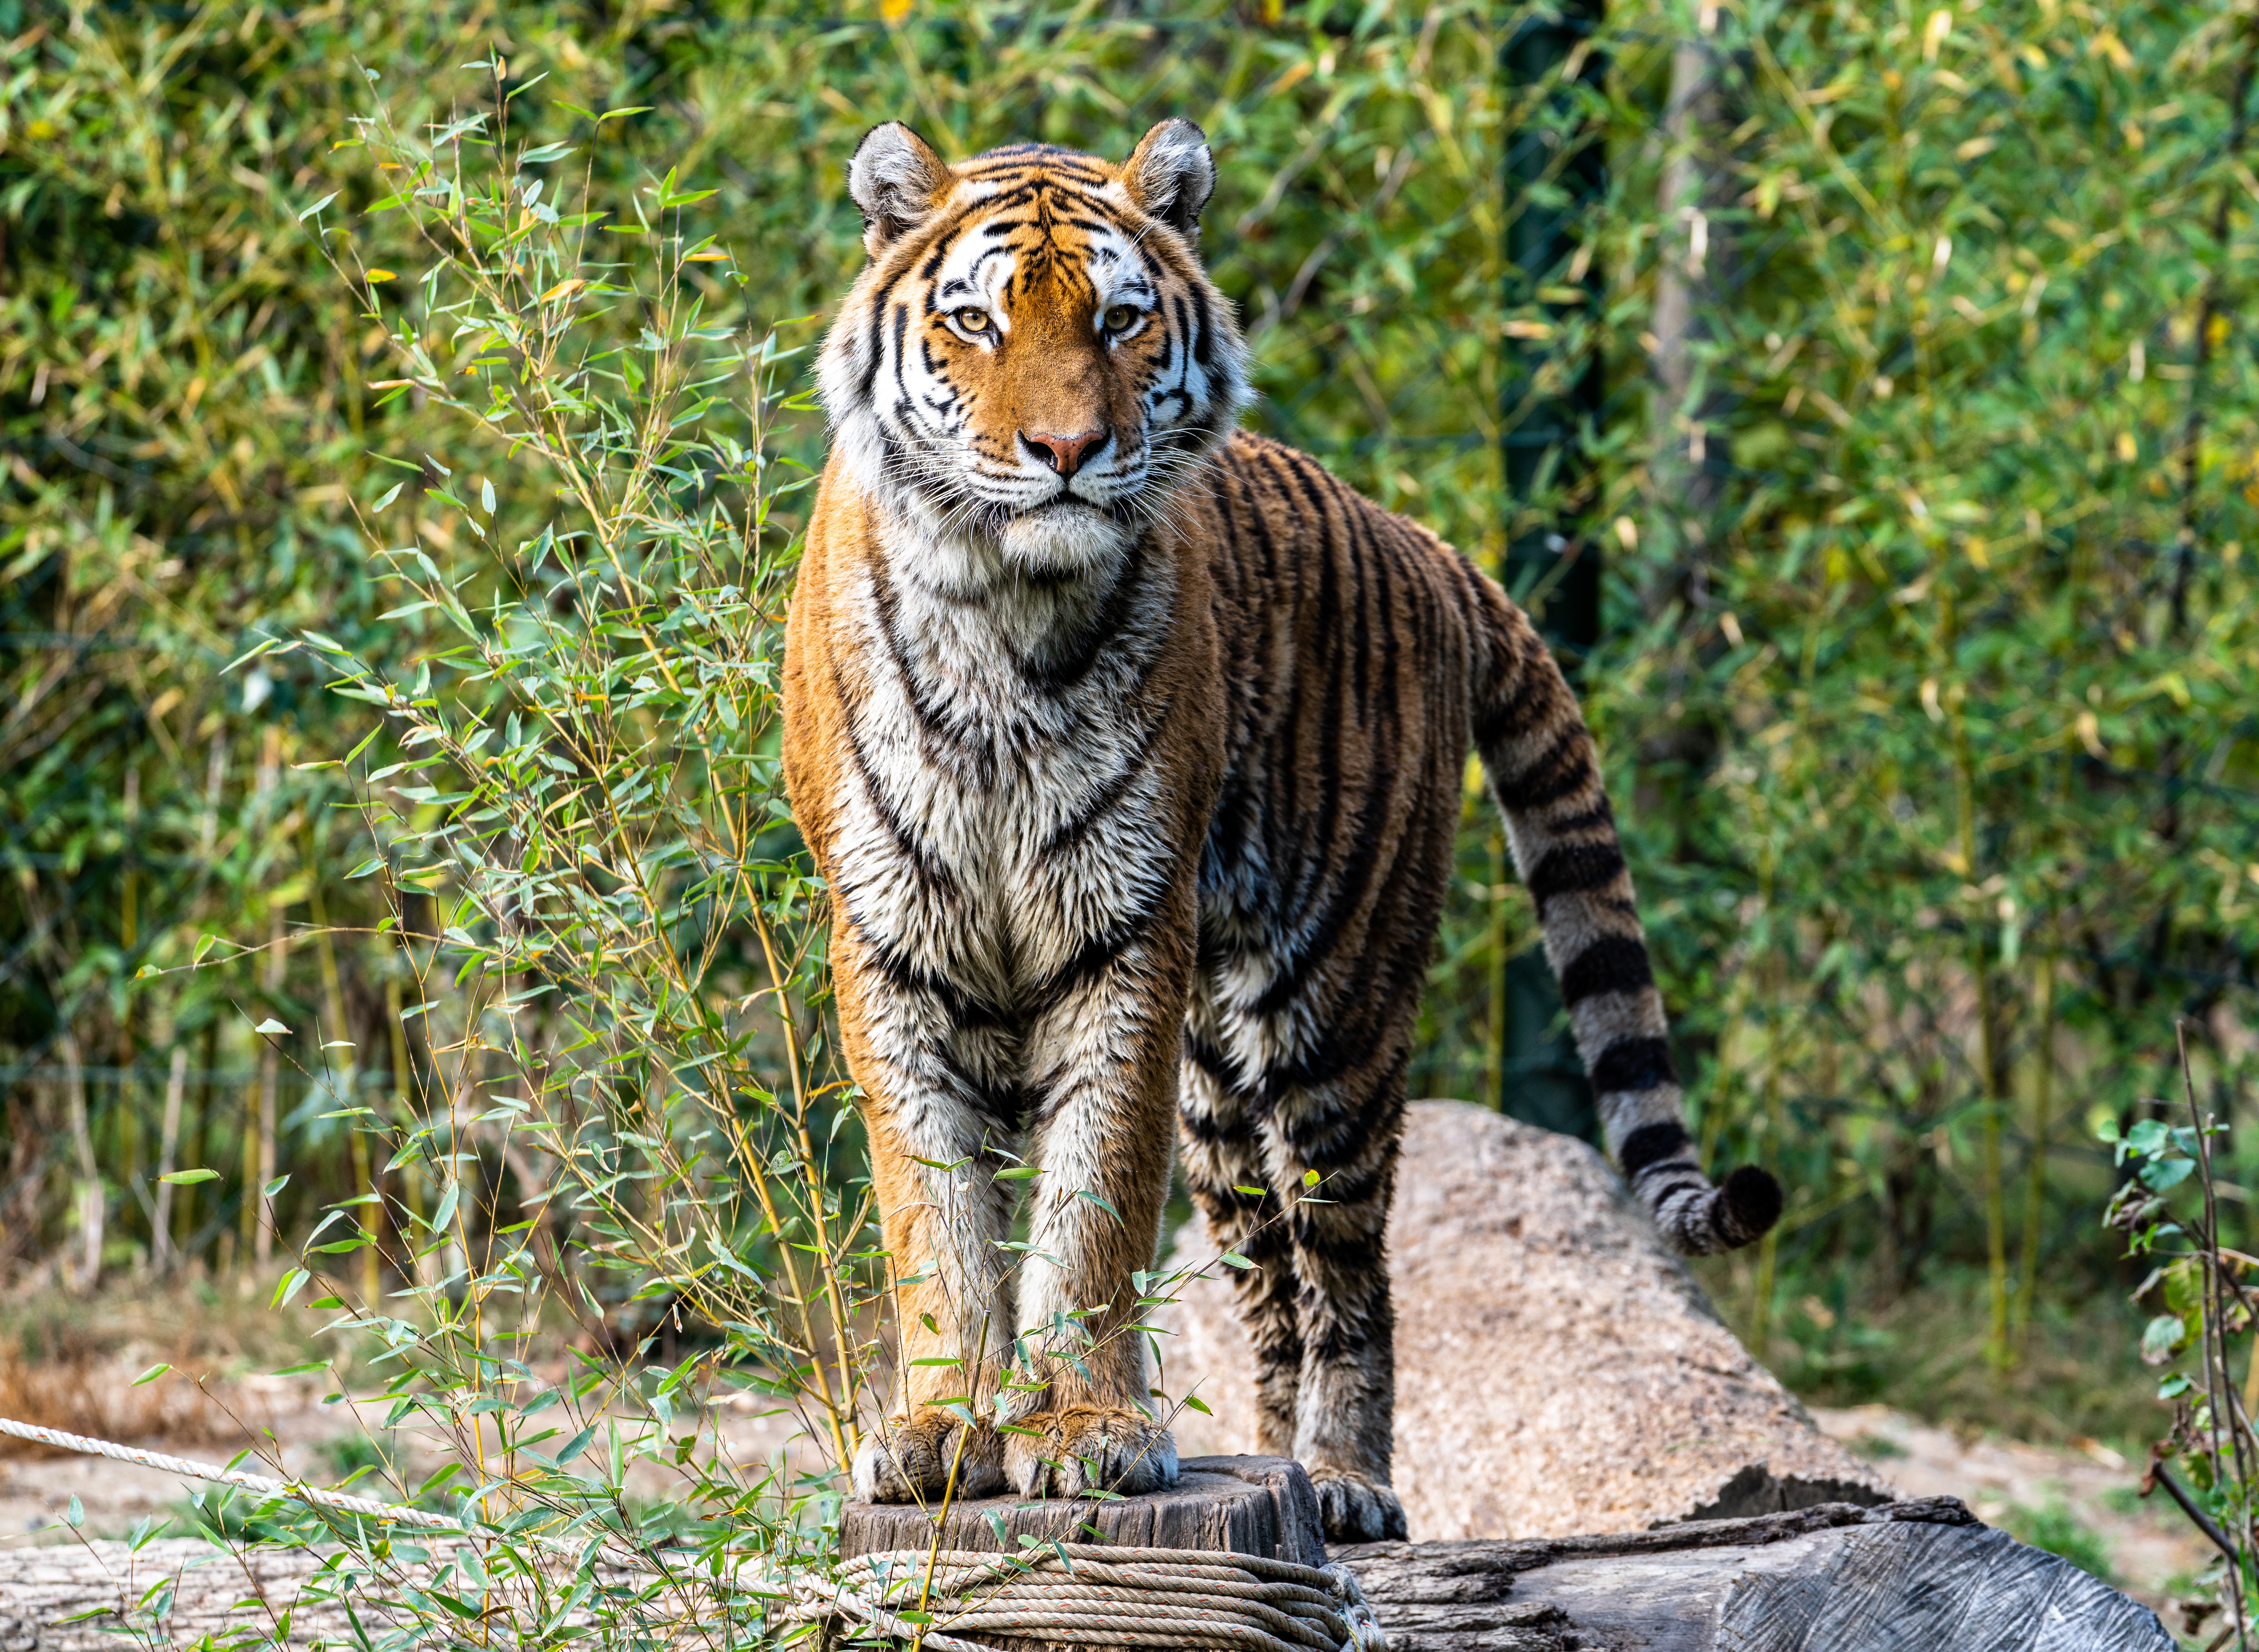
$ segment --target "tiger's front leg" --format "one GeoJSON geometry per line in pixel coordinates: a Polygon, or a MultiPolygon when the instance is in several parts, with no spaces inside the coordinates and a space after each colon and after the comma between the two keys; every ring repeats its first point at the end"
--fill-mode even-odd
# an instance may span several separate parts
{"type": "Polygon", "coordinates": [[[864,1501],[912,1501],[941,1495],[980,1496],[1002,1488],[1002,1441],[993,1428],[994,1405],[1013,1328],[1006,1250],[1014,1186],[994,1178],[1007,1162],[995,1150],[1008,1137],[1012,1086],[994,1076],[1012,1060],[1008,1049],[988,1050],[962,1029],[933,986],[902,982],[850,919],[835,930],[835,972],[848,1060],[862,1089],[875,1196],[892,1276],[900,1378],[892,1413],[866,1434],[852,1469],[855,1493],[864,1501]]]}
{"type": "Polygon", "coordinates": [[[1019,1291],[1018,1380],[1003,1436],[1008,1482],[1023,1494],[1065,1496],[1100,1488],[1130,1495],[1172,1485],[1178,1475],[1175,1441],[1153,1409],[1133,1271],[1153,1265],[1173,1143],[1178,1056],[1192,947],[1189,889],[1170,893],[1160,917],[1144,934],[1113,950],[1087,945],[1051,983],[1029,1041],[1030,1087],[1036,1102],[1031,1157],[1040,1166],[1019,1291]]]}

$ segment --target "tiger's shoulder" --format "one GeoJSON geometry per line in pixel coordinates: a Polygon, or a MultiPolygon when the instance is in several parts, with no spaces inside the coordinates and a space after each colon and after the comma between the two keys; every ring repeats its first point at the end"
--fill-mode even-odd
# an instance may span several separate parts
{"type": "Polygon", "coordinates": [[[1389,509],[1353,488],[1313,456],[1271,436],[1244,429],[1234,431],[1212,453],[1206,475],[1185,489],[1175,514],[1176,530],[1206,552],[1220,595],[1251,594],[1254,587],[1304,590],[1328,602],[1412,602],[1440,623],[1453,623],[1470,608],[1488,612],[1508,603],[1469,558],[1415,518],[1389,509]]]}

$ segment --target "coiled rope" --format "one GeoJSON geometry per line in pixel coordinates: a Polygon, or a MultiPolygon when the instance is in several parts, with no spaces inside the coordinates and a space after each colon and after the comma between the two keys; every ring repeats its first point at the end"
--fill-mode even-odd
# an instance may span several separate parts
{"type": "MultiPolygon", "coordinates": [[[[1063,1645],[1207,1648],[1221,1652],[1386,1652],[1386,1642],[1352,1573],[1338,1563],[1316,1568],[1237,1553],[1059,1542],[1019,1556],[959,1550],[901,1549],[868,1554],[846,1561],[829,1581],[809,1575],[755,1581],[757,1590],[791,1593],[784,1614],[801,1622],[844,1618],[937,1652],[996,1652],[993,1646],[962,1635],[980,1631],[1063,1645]]],[[[469,1532],[456,1518],[0,1417],[0,1435],[381,1520],[427,1528],[469,1532]]]]}
{"type": "Polygon", "coordinates": [[[1385,1652],[1386,1642],[1352,1574],[1339,1563],[1315,1568],[1238,1553],[1062,1542],[1015,1556],[971,1551],[900,1549],[860,1556],[844,1563],[831,1584],[802,1581],[792,1614],[804,1621],[839,1615],[940,1652],[994,1652],[989,1645],[963,1637],[977,1631],[1062,1645],[1213,1648],[1220,1652],[1385,1652]],[[923,1601],[923,1626],[901,1616],[923,1601]]]}

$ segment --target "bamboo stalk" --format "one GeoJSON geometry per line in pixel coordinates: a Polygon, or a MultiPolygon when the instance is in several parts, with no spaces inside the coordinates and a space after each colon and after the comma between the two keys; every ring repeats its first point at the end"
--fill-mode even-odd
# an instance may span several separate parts
{"type": "MultiPolygon", "coordinates": [[[[308,898],[317,944],[330,1035],[324,1041],[324,1072],[328,1072],[327,1048],[331,1042],[343,1040],[347,1021],[333,938],[328,922],[310,825],[306,831],[302,858],[308,882],[308,898]]],[[[345,1121],[355,1193],[364,1225],[375,1233],[374,1184],[367,1135],[359,1117],[348,1116],[345,1121]]],[[[348,1045],[341,1073],[331,1085],[340,1109],[353,1109],[359,1102],[358,1050],[348,1045]]],[[[365,1309],[373,1311],[381,1294],[378,1249],[374,1240],[361,1250],[361,1294],[365,1309]]]]}
{"type": "MultiPolygon", "coordinates": [[[[279,1050],[272,1036],[262,1037],[253,1136],[247,1157],[255,1168],[246,1201],[250,1210],[249,1237],[254,1263],[262,1271],[271,1260],[275,1222],[275,1203],[270,1187],[276,1176],[278,1150],[279,1050]]],[[[287,979],[288,938],[282,906],[270,903],[270,934],[261,985],[267,1003],[278,1004],[287,979]]]]}
{"type": "Polygon", "coordinates": [[[2015,1306],[2019,1348],[2027,1342],[2035,1307],[2044,1213],[2044,1195],[2055,1060],[2056,954],[2051,929],[2049,944],[2042,955],[2037,974],[2038,1014],[2040,1021],[2038,1059],[2035,1072],[2030,1159],[2023,1226],[2020,1275],[2015,1306]]]}
{"type": "Polygon", "coordinates": [[[59,1045],[65,1070],[66,1103],[80,1167],[79,1219],[82,1254],[78,1276],[72,1283],[80,1293],[89,1293],[98,1285],[101,1270],[106,1205],[91,1135],[80,1050],[75,1034],[67,1028],[60,1034],[59,1045]]]}
{"type": "MultiPolygon", "coordinates": [[[[113,1093],[112,1111],[115,1125],[113,1170],[129,1191],[140,1185],[139,1086],[133,1075],[138,1065],[139,998],[130,986],[126,989],[119,1019],[118,1065],[123,1071],[113,1093]]],[[[129,972],[139,945],[139,903],[137,849],[140,815],[140,784],[139,766],[128,763],[124,775],[121,812],[124,844],[120,883],[120,951],[129,972]]],[[[121,1227],[130,1223],[132,1203],[121,1205],[121,1227]]]]}
{"type": "MultiPolygon", "coordinates": [[[[394,1102],[396,1115],[403,1129],[413,1131],[415,1111],[410,1099],[413,1086],[400,984],[396,974],[388,974],[385,983],[385,1002],[391,1048],[394,1102]]],[[[411,1157],[402,1165],[403,1190],[413,1223],[403,1246],[410,1258],[408,1270],[420,1285],[431,1282],[421,1237],[426,1231],[427,1206],[420,1157],[411,1157]]]]}
{"type": "Polygon", "coordinates": [[[181,1120],[185,1096],[188,1053],[186,1047],[176,1043],[172,1051],[161,1130],[153,1227],[151,1261],[153,1270],[160,1278],[170,1271],[173,1261],[172,1208],[175,1186],[167,1179],[175,1169],[181,1120]]]}
{"type": "MultiPolygon", "coordinates": [[[[205,1149],[211,1139],[216,1067],[218,1057],[218,1022],[216,1017],[206,1023],[201,1044],[202,1075],[198,1088],[198,1101],[191,1120],[187,1157],[192,1164],[201,1164],[206,1157],[205,1149]]],[[[185,1242],[196,1236],[196,1185],[188,1184],[176,1188],[176,1224],[175,1248],[186,1259],[185,1242]]]]}
{"type": "MultiPolygon", "coordinates": [[[[275,1218],[274,1199],[268,1190],[276,1176],[279,1082],[279,1050],[271,1037],[262,1037],[255,1116],[251,1120],[253,1141],[246,1145],[246,1159],[253,1167],[246,1196],[246,1234],[255,1267],[263,1271],[271,1260],[275,1218]]],[[[262,992],[270,1008],[278,1008],[287,977],[288,939],[284,906],[269,899],[269,937],[261,979],[262,992]]],[[[270,808],[280,781],[281,730],[279,723],[267,723],[254,787],[261,814],[270,808]]]]}

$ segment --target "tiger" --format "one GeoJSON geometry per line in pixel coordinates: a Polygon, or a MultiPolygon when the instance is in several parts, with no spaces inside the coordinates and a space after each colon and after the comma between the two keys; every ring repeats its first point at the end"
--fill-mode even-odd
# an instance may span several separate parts
{"type": "Polygon", "coordinates": [[[866,260],[821,344],[816,374],[830,442],[805,530],[782,663],[783,766],[793,811],[828,893],[837,1034],[860,1107],[894,1300],[897,1391],[852,1454],[852,1492],[866,1501],[1151,1492],[1179,1471],[1144,1326],[1173,1155],[1232,1276],[1253,1353],[1258,1449],[1303,1463],[1331,1541],[1405,1535],[1392,1477],[1393,1317],[1384,1250],[1415,1016],[1450,870],[1470,743],[1482,759],[1621,1171],[1671,1246],[1695,1254],[1749,1243],[1778,1218],[1780,1186],[1754,1165],[1712,1185],[1689,1133],[1632,883],[1580,706],[1528,616],[1466,555],[1354,492],[1303,453],[1238,427],[1251,398],[1248,347],[1197,251],[1216,166],[1202,130],[1180,117],[1155,125],[1121,164],[1046,144],[1011,145],[952,164],[901,122],[872,128],[847,167],[866,260]]]}

